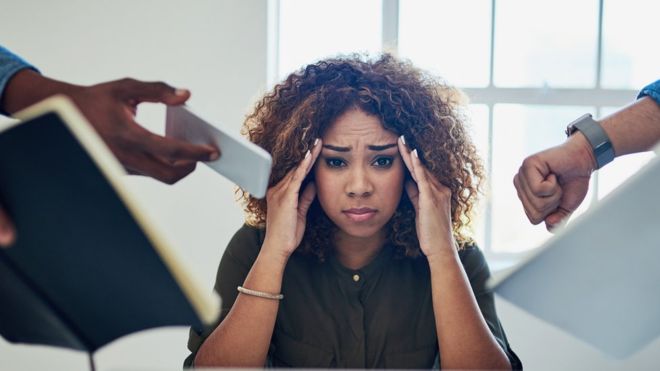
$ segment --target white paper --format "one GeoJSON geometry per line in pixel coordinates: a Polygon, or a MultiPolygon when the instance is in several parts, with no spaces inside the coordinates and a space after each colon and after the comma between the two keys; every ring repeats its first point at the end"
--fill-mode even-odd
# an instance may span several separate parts
{"type": "Polygon", "coordinates": [[[616,358],[626,358],[644,347],[660,335],[660,157],[656,157],[638,172],[591,209],[564,228],[522,262],[490,283],[496,293],[535,316],[556,326],[616,358]]]}

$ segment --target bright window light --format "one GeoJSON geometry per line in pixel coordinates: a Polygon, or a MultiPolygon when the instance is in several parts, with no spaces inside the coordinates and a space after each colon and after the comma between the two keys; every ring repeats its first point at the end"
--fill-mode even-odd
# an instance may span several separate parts
{"type": "Polygon", "coordinates": [[[491,6],[491,0],[458,1],[452,0],[400,0],[399,27],[399,52],[402,57],[410,58],[417,66],[429,70],[442,77],[452,84],[461,86],[484,87],[489,84],[489,73],[491,6]]]}
{"type": "Polygon", "coordinates": [[[348,0],[280,0],[279,37],[279,61],[278,76],[283,79],[292,72],[306,65],[321,59],[339,54],[361,52],[378,53],[381,48],[382,10],[381,0],[362,0],[358,1],[348,0]]]}

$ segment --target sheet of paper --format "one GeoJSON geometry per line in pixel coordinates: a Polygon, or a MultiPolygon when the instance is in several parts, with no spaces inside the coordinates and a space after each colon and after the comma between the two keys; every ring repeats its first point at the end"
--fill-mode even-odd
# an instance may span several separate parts
{"type": "Polygon", "coordinates": [[[583,215],[570,223],[522,262],[506,273],[493,279],[491,285],[497,294],[539,318],[556,326],[616,358],[626,358],[647,345],[660,335],[660,157],[656,157],[636,174],[583,215]]]}
{"type": "Polygon", "coordinates": [[[232,181],[255,197],[260,198],[265,196],[270,175],[272,159],[269,153],[255,144],[235,134],[229,133],[207,122],[184,106],[168,106],[166,117],[166,136],[184,140],[197,144],[209,144],[220,148],[221,154],[219,159],[204,163],[209,167],[232,181]]]}

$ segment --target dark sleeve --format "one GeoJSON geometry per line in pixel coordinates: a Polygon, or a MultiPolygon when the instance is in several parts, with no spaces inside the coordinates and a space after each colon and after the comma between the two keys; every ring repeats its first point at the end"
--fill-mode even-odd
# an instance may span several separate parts
{"type": "Polygon", "coordinates": [[[205,328],[197,328],[191,327],[189,333],[188,348],[192,353],[184,360],[184,367],[194,367],[194,359],[199,348],[205,340],[226,317],[234,303],[238,294],[237,287],[242,285],[258,254],[264,237],[264,230],[245,225],[238,230],[230,241],[223,255],[218,269],[214,288],[221,298],[221,312],[218,321],[212,325],[205,328]]]}
{"type": "Polygon", "coordinates": [[[522,363],[516,354],[512,351],[503,328],[497,316],[493,292],[485,285],[490,275],[490,271],[484,256],[480,249],[475,246],[470,246],[460,251],[459,255],[467,275],[482,314],[490,330],[495,337],[497,341],[507,355],[514,370],[522,369],[522,363]]]}

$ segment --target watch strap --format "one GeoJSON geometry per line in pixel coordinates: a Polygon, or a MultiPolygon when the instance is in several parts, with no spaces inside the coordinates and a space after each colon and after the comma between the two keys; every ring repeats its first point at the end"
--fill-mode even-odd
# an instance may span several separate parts
{"type": "Polygon", "coordinates": [[[597,163],[597,169],[601,168],[613,160],[615,156],[614,149],[610,140],[607,134],[600,124],[594,120],[590,114],[585,114],[570,124],[567,129],[567,134],[570,136],[578,129],[586,138],[590,144],[597,163]]]}

